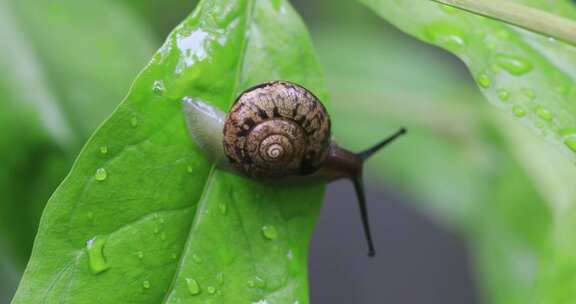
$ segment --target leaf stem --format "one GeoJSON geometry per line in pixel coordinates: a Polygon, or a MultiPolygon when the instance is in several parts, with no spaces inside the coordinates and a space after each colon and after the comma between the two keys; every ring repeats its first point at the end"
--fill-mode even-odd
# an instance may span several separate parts
{"type": "Polygon", "coordinates": [[[576,46],[576,22],[570,19],[540,10],[535,8],[505,0],[430,0],[440,3],[468,11],[472,13],[503,21],[509,24],[521,27],[531,31],[562,40],[576,46]]]}

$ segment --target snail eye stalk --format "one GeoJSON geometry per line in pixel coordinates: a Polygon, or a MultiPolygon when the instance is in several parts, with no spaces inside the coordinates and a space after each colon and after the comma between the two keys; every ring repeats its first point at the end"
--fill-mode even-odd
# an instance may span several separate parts
{"type": "MultiPolygon", "coordinates": [[[[368,244],[368,257],[374,257],[376,253],[371,233],[371,230],[369,221],[368,210],[366,202],[364,187],[362,173],[362,167],[360,167],[356,174],[351,177],[352,182],[353,182],[356,194],[366,240],[368,244]]],[[[398,138],[407,132],[405,128],[401,128],[400,130],[372,147],[355,155],[361,159],[363,164],[363,162],[378,151],[398,138]]]]}

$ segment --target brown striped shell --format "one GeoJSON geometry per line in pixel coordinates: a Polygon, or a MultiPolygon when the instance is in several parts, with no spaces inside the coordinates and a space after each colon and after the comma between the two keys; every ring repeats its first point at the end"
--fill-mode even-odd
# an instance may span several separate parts
{"type": "Polygon", "coordinates": [[[304,175],[312,173],[319,169],[327,154],[330,143],[330,121],[326,110],[317,97],[306,89],[296,84],[284,81],[272,81],[253,87],[243,92],[235,102],[227,116],[224,127],[224,151],[229,160],[238,170],[252,177],[282,177],[290,175],[304,175]]]}

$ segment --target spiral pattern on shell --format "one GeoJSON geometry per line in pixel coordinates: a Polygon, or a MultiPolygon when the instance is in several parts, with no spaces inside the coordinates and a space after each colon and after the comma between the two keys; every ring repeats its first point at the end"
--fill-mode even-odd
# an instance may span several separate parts
{"type": "Polygon", "coordinates": [[[229,160],[238,170],[252,177],[281,177],[295,174],[304,175],[312,173],[319,169],[326,156],[330,142],[330,121],[326,110],[317,97],[304,88],[296,84],[284,81],[272,81],[253,87],[243,92],[237,99],[227,117],[224,127],[224,151],[229,160]]]}

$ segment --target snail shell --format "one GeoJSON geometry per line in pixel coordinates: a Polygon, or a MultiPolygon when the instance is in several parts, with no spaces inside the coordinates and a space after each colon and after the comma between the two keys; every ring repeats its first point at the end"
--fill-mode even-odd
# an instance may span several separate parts
{"type": "Polygon", "coordinates": [[[326,157],[330,143],[330,120],[325,108],[316,96],[306,89],[296,84],[284,81],[272,81],[253,87],[245,91],[237,98],[224,123],[224,151],[231,164],[240,171],[252,177],[282,177],[290,175],[305,175],[318,171],[326,157]]]}

